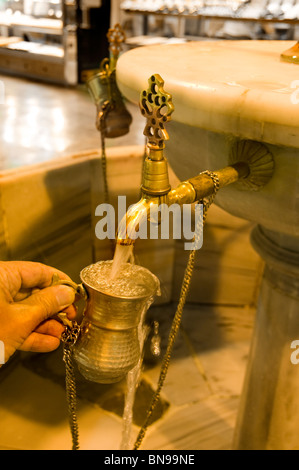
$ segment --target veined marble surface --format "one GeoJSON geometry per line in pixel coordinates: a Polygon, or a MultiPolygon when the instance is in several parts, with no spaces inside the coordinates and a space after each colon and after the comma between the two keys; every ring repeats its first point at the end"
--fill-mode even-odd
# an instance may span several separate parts
{"type": "Polygon", "coordinates": [[[220,41],[218,42],[190,42],[182,44],[151,46],[137,48],[123,54],[117,63],[117,78],[119,87],[125,96],[134,102],[138,102],[140,91],[147,88],[148,78],[157,72],[165,80],[165,90],[172,94],[175,110],[172,116],[172,120],[185,124],[216,132],[230,133],[243,138],[299,148],[299,65],[282,62],[279,54],[294,45],[294,41],[220,41]]]}

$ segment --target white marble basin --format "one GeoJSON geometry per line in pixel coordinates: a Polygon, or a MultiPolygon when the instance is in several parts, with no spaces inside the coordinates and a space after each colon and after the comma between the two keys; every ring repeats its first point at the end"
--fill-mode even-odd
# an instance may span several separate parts
{"type": "Polygon", "coordinates": [[[232,214],[263,224],[266,228],[292,235],[299,235],[299,152],[299,91],[299,65],[281,62],[280,54],[294,43],[286,41],[221,41],[217,42],[193,42],[181,44],[141,47],[123,54],[118,61],[117,78],[120,89],[129,100],[138,103],[140,91],[147,87],[147,80],[154,73],[158,73],[165,80],[165,90],[172,94],[175,111],[168,127],[170,139],[166,144],[166,155],[179,179],[187,179],[206,169],[219,169],[230,163],[231,148],[237,139],[248,139],[264,143],[273,155],[275,162],[274,176],[268,185],[258,192],[246,191],[238,184],[222,190],[217,197],[217,203],[232,214]]]}
{"type": "Polygon", "coordinates": [[[157,73],[165,80],[165,90],[172,94],[175,109],[168,127],[170,139],[166,144],[166,154],[176,175],[181,181],[194,176],[203,170],[216,170],[224,167],[232,162],[232,151],[241,140],[247,141],[250,154],[254,153],[256,146],[263,146],[274,158],[274,172],[270,181],[257,191],[240,181],[221,190],[217,195],[216,202],[230,213],[257,223],[252,235],[253,246],[265,261],[265,268],[261,289],[251,351],[235,435],[235,447],[239,449],[270,449],[275,450],[298,449],[299,440],[297,426],[299,417],[298,366],[290,360],[293,341],[299,341],[299,118],[299,65],[280,61],[280,54],[292,46],[291,42],[253,41],[222,41],[218,42],[197,42],[181,44],[143,47],[122,54],[117,67],[117,78],[120,89],[129,100],[138,103],[140,91],[147,88],[148,78],[157,73]]]}

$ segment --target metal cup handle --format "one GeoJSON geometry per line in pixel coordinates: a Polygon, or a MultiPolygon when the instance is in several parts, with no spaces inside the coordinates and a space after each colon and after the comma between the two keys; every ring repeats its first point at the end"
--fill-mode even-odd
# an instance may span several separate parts
{"type": "Polygon", "coordinates": [[[52,278],[52,281],[51,286],[58,285],[65,285],[73,288],[78,295],[82,298],[86,300],[87,300],[88,296],[88,294],[85,288],[81,282],[81,284],[77,284],[74,282],[70,280],[61,279],[58,274],[54,274],[52,278]]]}
{"type": "MultiPolygon", "coordinates": [[[[58,274],[54,274],[52,278],[51,286],[60,285],[65,285],[73,288],[78,296],[83,299],[86,300],[88,299],[88,294],[83,284],[77,284],[74,282],[70,280],[65,280],[60,278],[58,274]]],[[[64,312],[60,312],[57,316],[62,322],[65,325],[71,327],[73,323],[69,320],[68,320],[66,315],[64,312]]]]}

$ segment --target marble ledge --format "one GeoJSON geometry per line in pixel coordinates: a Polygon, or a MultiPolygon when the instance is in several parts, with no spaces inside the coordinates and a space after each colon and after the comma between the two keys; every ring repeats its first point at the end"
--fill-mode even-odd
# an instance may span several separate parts
{"type": "Polygon", "coordinates": [[[277,145],[283,145],[299,148],[299,137],[298,133],[299,119],[297,99],[299,72],[298,65],[280,62],[280,54],[293,45],[293,41],[218,41],[216,42],[191,42],[178,44],[140,47],[127,52],[120,57],[117,67],[117,76],[118,84],[124,96],[135,103],[139,101],[140,91],[148,87],[148,78],[157,72],[165,81],[165,90],[172,95],[175,111],[172,115],[172,120],[211,131],[234,134],[244,138],[262,141],[277,145]]]}

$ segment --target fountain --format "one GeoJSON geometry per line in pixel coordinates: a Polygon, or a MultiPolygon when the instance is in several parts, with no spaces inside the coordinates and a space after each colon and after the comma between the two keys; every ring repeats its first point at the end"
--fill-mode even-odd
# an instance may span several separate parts
{"type": "Polygon", "coordinates": [[[203,206],[202,216],[197,221],[195,234],[189,248],[190,252],[177,309],[173,320],[166,352],[163,359],[157,388],[154,394],[144,423],[133,448],[138,449],[142,441],[159,397],[167,372],[173,347],[178,331],[192,276],[195,254],[198,249],[208,209],[219,189],[237,182],[249,187],[262,188],[270,181],[273,173],[273,159],[271,153],[261,144],[254,147],[254,152],[247,152],[247,144],[234,147],[234,160],[225,168],[213,172],[205,171],[179,184],[177,188],[172,189],[169,183],[168,166],[164,153],[165,146],[164,141],[169,139],[165,126],[170,119],[174,108],[171,95],[164,90],[164,81],[157,73],[148,78],[148,88],[142,91],[140,97],[140,109],[146,120],[144,133],[147,138],[146,153],[143,169],[140,201],[131,206],[120,222],[117,237],[117,246],[114,261],[104,261],[88,266],[82,270],[80,275],[82,283],[78,285],[74,282],[53,277],[53,284],[65,284],[73,287],[78,295],[87,301],[81,325],[61,317],[67,328],[62,338],[64,345],[64,360],[66,367],[66,386],[71,430],[74,450],[79,449],[76,407],[76,384],[72,359],[74,358],[82,375],[90,381],[102,383],[113,383],[121,380],[137,366],[142,355],[142,344],[140,330],[143,325],[144,316],[155,295],[159,295],[159,280],[146,269],[126,262],[120,251],[124,250],[125,255],[133,253],[127,249],[135,243],[136,229],[140,230],[142,224],[153,219],[156,225],[164,222],[165,212],[159,212],[160,206],[190,206],[193,202],[203,206]]]}
{"type": "Polygon", "coordinates": [[[172,93],[176,108],[176,112],[170,128],[171,136],[165,153],[174,171],[181,180],[188,179],[206,169],[213,170],[233,164],[238,160],[255,162],[255,178],[235,179],[234,183],[222,189],[216,197],[216,203],[228,212],[256,223],[252,236],[253,246],[265,261],[265,266],[249,363],[236,427],[234,447],[240,449],[298,449],[296,426],[299,411],[298,371],[290,359],[292,342],[299,338],[299,322],[298,318],[299,288],[298,280],[299,268],[299,212],[298,197],[299,163],[298,155],[299,141],[299,118],[296,96],[299,71],[295,64],[282,61],[280,55],[292,46],[289,42],[261,41],[222,41],[210,43],[202,42],[172,45],[143,47],[129,51],[120,57],[117,67],[117,82],[122,93],[133,102],[138,102],[139,93],[148,77],[155,71],[163,77],[172,93]],[[275,168],[273,176],[266,186],[264,171],[270,164],[269,154],[273,156],[275,168]]]}

